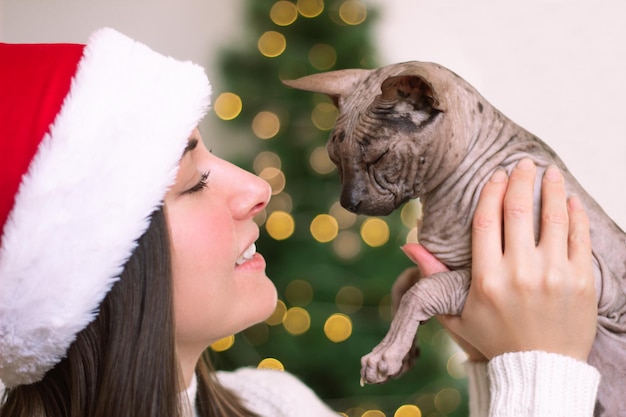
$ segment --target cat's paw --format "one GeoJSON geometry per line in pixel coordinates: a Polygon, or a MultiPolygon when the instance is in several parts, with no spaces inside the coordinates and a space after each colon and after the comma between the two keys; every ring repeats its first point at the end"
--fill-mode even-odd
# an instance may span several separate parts
{"type": "Polygon", "coordinates": [[[360,382],[362,386],[365,384],[373,384],[384,383],[390,379],[398,376],[408,370],[412,365],[414,359],[417,355],[416,348],[410,349],[408,352],[404,349],[399,349],[393,345],[385,346],[379,345],[370,353],[361,358],[361,378],[360,382]]]}

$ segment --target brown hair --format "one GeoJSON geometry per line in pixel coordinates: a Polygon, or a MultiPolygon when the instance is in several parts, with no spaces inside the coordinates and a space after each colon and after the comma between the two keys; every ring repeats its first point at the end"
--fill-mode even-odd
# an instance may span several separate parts
{"type": "MultiPolygon", "coordinates": [[[[139,240],[137,247],[126,264],[119,280],[103,300],[95,320],[77,335],[65,358],[46,374],[41,381],[8,389],[0,409],[0,417],[108,417],[112,416],[155,417],[172,417],[181,416],[179,376],[174,337],[170,242],[165,213],[162,207],[152,215],[149,228],[139,240]]],[[[206,358],[197,365],[198,385],[197,407],[201,417],[254,416],[240,402],[233,393],[229,392],[216,381],[206,358]]]]}

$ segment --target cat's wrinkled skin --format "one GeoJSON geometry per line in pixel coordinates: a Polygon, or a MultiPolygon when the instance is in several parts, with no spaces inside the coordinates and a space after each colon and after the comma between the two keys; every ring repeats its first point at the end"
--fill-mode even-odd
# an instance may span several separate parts
{"type": "Polygon", "coordinates": [[[472,217],[482,187],[497,167],[504,167],[509,172],[522,157],[529,157],[537,164],[538,172],[535,193],[537,203],[535,209],[537,230],[539,222],[541,176],[549,164],[556,164],[563,172],[568,193],[578,194],[587,210],[591,224],[599,312],[597,336],[589,360],[602,374],[595,416],[616,416],[626,410],[626,397],[623,393],[626,373],[626,236],[572,176],[553,150],[540,140],[507,118],[485,100],[471,85],[449,70],[436,63],[408,62],[370,70],[342,70],[308,76],[284,83],[294,88],[328,94],[339,108],[339,115],[327,146],[330,157],[337,166],[342,184],[341,204],[353,212],[371,215],[387,215],[409,199],[420,198],[423,206],[423,217],[419,232],[419,242],[450,268],[450,272],[439,273],[426,280],[420,280],[404,295],[387,334],[380,344],[362,359],[362,381],[369,383],[381,383],[407,370],[418,324],[438,314],[461,314],[470,283],[472,217]]]}

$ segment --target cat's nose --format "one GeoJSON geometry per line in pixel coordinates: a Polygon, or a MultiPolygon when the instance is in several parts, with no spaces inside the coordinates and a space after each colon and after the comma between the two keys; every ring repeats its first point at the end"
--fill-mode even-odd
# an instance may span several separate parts
{"type": "Polygon", "coordinates": [[[349,193],[343,192],[341,196],[340,201],[341,205],[347,210],[358,214],[359,207],[361,204],[361,199],[355,197],[353,193],[349,193]]]}

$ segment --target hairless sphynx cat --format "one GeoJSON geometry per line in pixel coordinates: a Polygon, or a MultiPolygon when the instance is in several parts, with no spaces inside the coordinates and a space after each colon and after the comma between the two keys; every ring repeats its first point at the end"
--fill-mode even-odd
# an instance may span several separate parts
{"type": "Polygon", "coordinates": [[[362,381],[369,383],[382,383],[406,370],[419,324],[435,315],[461,313],[470,283],[471,247],[471,222],[481,189],[496,168],[503,167],[508,173],[522,157],[530,157],[537,166],[538,173],[535,188],[535,224],[538,231],[540,202],[540,182],[547,165],[556,164],[564,174],[567,192],[578,194],[590,217],[598,307],[598,329],[589,361],[602,375],[595,412],[596,417],[626,414],[626,235],[607,215],[574,178],[553,150],[539,139],[506,117],[491,105],[469,84],[453,72],[436,63],[407,62],[370,70],[356,69],[327,72],[284,82],[287,86],[329,95],[340,110],[327,146],[329,156],[337,166],[342,186],[340,201],[345,208],[356,213],[371,215],[387,215],[409,199],[421,198],[423,214],[419,232],[420,243],[451,269],[419,281],[404,295],[386,336],[362,361],[362,381]]]}

